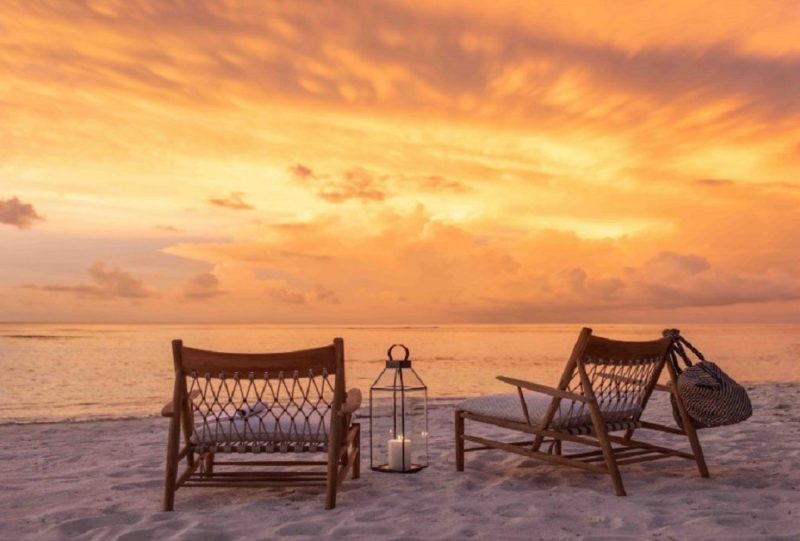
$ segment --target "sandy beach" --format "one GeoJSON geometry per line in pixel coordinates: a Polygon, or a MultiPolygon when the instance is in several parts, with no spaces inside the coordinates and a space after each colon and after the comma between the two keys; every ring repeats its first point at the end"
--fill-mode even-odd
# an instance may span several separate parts
{"type": "MultiPolygon", "coordinates": [[[[693,539],[797,539],[800,534],[800,429],[800,384],[749,386],[755,412],[749,421],[735,426],[704,430],[700,433],[712,478],[700,479],[692,462],[676,459],[627,466],[622,471],[629,497],[613,497],[609,478],[573,469],[552,466],[495,451],[467,455],[467,471],[458,474],[453,466],[452,403],[437,403],[431,410],[430,467],[419,474],[402,476],[374,473],[368,468],[368,438],[363,439],[362,478],[344,482],[335,510],[324,512],[322,491],[307,489],[179,489],[175,513],[160,512],[167,419],[157,418],[94,422],[0,426],[0,478],[0,531],[4,539],[275,539],[279,538],[430,539],[500,538],[505,539],[608,539],[612,538],[693,539]]],[[[665,421],[671,416],[662,396],[648,407],[651,419],[665,421]]]]}

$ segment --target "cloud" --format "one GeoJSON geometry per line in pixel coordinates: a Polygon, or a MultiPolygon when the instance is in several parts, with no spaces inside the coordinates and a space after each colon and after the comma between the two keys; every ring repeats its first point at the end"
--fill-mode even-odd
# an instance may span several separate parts
{"type": "Polygon", "coordinates": [[[210,198],[209,202],[213,205],[234,210],[251,210],[255,208],[243,200],[244,192],[231,192],[228,198],[210,198]]]}
{"type": "Polygon", "coordinates": [[[462,183],[454,180],[448,179],[439,175],[431,175],[417,178],[416,182],[420,190],[428,192],[444,192],[448,191],[456,193],[462,193],[470,190],[469,188],[462,183]]]}
{"type": "Polygon", "coordinates": [[[227,291],[221,290],[219,281],[215,275],[207,272],[198,274],[194,276],[188,281],[183,294],[185,298],[192,300],[203,300],[213,298],[222,295],[227,294],[227,291]]]}
{"type": "Polygon", "coordinates": [[[0,223],[14,226],[20,229],[26,229],[34,225],[39,222],[44,221],[44,217],[40,216],[31,204],[23,203],[17,197],[13,197],[5,200],[0,199],[0,223]]]}
{"type": "Polygon", "coordinates": [[[297,164],[288,169],[294,181],[310,188],[321,198],[332,203],[341,203],[354,199],[364,201],[382,201],[386,196],[382,180],[366,170],[358,167],[348,169],[335,178],[329,175],[316,175],[312,169],[301,164],[297,164]]]}
{"type": "Polygon", "coordinates": [[[267,293],[270,299],[280,303],[296,305],[306,304],[306,298],[303,293],[291,290],[284,286],[279,287],[272,287],[267,289],[267,293]]]}
{"type": "Polygon", "coordinates": [[[311,169],[301,164],[297,164],[289,168],[289,171],[293,179],[297,182],[305,183],[309,181],[317,178],[311,169]]]}
{"type": "Polygon", "coordinates": [[[155,293],[145,287],[144,283],[130,274],[117,268],[109,268],[102,262],[98,261],[92,264],[88,269],[92,284],[62,285],[58,284],[38,285],[26,285],[21,287],[28,289],[33,289],[48,292],[73,294],[80,298],[87,299],[101,299],[105,300],[118,299],[127,299],[136,300],[154,297],[155,293]]]}
{"type": "MultiPolygon", "coordinates": [[[[782,253],[760,259],[758,269],[748,260],[725,260],[726,252],[698,253],[698,243],[671,230],[616,238],[585,238],[563,231],[532,230],[523,235],[478,237],[462,225],[444,222],[420,206],[405,212],[370,206],[356,216],[320,217],[292,227],[282,224],[228,243],[199,245],[185,244],[168,249],[170,253],[210,263],[253,273],[252,281],[275,278],[284,282],[271,288],[270,298],[284,304],[332,303],[343,296],[348,300],[346,308],[371,319],[398,321],[423,318],[427,321],[576,321],[592,316],[602,319],[649,317],[668,310],[727,308],[746,303],[756,305],[800,299],[797,262],[782,253]],[[303,265],[285,252],[317,255],[303,265]],[[683,245],[696,246],[690,252],[683,245]],[[322,247],[336,247],[327,252],[322,247]]],[[[697,241],[724,236],[726,223],[709,214],[708,223],[696,221],[705,214],[703,205],[694,213],[685,215],[686,224],[698,226],[705,232],[697,241]]],[[[784,242],[789,246],[795,241],[788,235],[784,242]]],[[[767,199],[779,196],[766,194],[767,199]]]]}
{"type": "Polygon", "coordinates": [[[335,292],[320,285],[315,286],[315,297],[317,301],[326,304],[340,304],[341,301],[335,292]]]}
{"type": "Polygon", "coordinates": [[[659,276],[680,278],[685,275],[694,275],[706,271],[710,269],[710,265],[706,257],[688,254],[681,254],[670,251],[661,251],[657,256],[647,261],[644,266],[644,271],[651,276],[655,275],[659,276]]]}
{"type": "Polygon", "coordinates": [[[168,232],[179,233],[184,231],[184,230],[174,226],[170,225],[157,225],[156,224],[155,229],[159,231],[168,232]]]}
{"type": "Polygon", "coordinates": [[[337,175],[315,173],[310,167],[300,164],[296,164],[288,169],[293,181],[310,189],[319,197],[333,203],[340,203],[350,200],[373,201],[384,201],[388,196],[404,193],[463,193],[469,191],[463,183],[437,175],[377,174],[362,167],[352,167],[337,175]]]}
{"type": "Polygon", "coordinates": [[[699,179],[694,181],[694,184],[701,186],[716,188],[719,187],[727,187],[735,185],[734,181],[727,179],[718,179],[709,178],[705,179],[699,179]]]}

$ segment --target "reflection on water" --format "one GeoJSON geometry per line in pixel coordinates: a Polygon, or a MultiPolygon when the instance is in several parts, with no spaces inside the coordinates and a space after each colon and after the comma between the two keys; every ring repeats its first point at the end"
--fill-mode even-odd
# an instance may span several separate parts
{"type": "MultiPolygon", "coordinates": [[[[500,374],[532,380],[551,385],[556,383],[578,333],[580,325],[368,326],[181,325],[90,325],[0,324],[0,422],[139,416],[156,414],[170,397],[173,375],[170,340],[181,337],[186,345],[208,349],[239,351],[281,351],[327,344],[337,335],[345,339],[348,387],[360,387],[365,393],[383,368],[387,346],[402,342],[410,348],[414,366],[429,388],[429,396],[436,398],[466,396],[514,390],[494,378],[500,374]]],[[[743,382],[800,381],[800,325],[691,325],[682,327],[684,335],[736,379],[743,382]]],[[[658,337],[662,328],[671,325],[603,325],[594,325],[595,334],[617,338],[639,340],[658,337]]]]}

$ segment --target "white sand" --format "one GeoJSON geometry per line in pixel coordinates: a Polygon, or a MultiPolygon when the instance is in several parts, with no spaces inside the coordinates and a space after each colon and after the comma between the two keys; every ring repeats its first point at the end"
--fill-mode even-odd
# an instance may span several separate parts
{"type": "MultiPolygon", "coordinates": [[[[712,478],[700,479],[693,462],[674,459],[625,466],[622,471],[629,497],[614,497],[608,477],[570,468],[547,465],[497,451],[467,454],[467,472],[454,472],[452,407],[434,407],[431,412],[431,467],[420,473],[406,476],[375,473],[368,468],[368,438],[363,441],[362,479],[346,481],[340,492],[336,510],[324,512],[322,491],[289,489],[181,489],[177,494],[175,513],[160,512],[167,419],[154,419],[0,427],[0,539],[254,539],[291,538],[423,539],[511,539],[596,538],[721,539],[800,538],[800,387],[794,384],[752,387],[750,391],[756,413],[751,420],[736,426],[700,431],[712,478]]],[[[650,418],[663,421],[670,417],[665,401],[649,406],[650,418]]]]}

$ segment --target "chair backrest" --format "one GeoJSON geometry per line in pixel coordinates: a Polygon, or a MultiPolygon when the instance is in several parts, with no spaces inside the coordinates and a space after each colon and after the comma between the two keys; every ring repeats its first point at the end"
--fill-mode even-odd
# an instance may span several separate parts
{"type": "Polygon", "coordinates": [[[329,434],[331,421],[341,408],[345,388],[343,339],[335,338],[329,346],[281,353],[226,353],[185,347],[181,340],[173,340],[173,353],[175,368],[175,410],[180,406],[187,441],[207,447],[212,445],[233,448],[238,451],[268,451],[324,450],[329,434]]]}
{"type": "MultiPolygon", "coordinates": [[[[595,396],[602,416],[606,423],[621,423],[638,421],[657,382],[668,356],[670,341],[667,337],[650,341],[622,341],[593,336],[591,329],[583,328],[559,384],[560,389],[587,396],[595,396]]],[[[576,401],[567,410],[561,409],[559,423],[563,428],[591,423],[587,405],[576,401]]]]}

